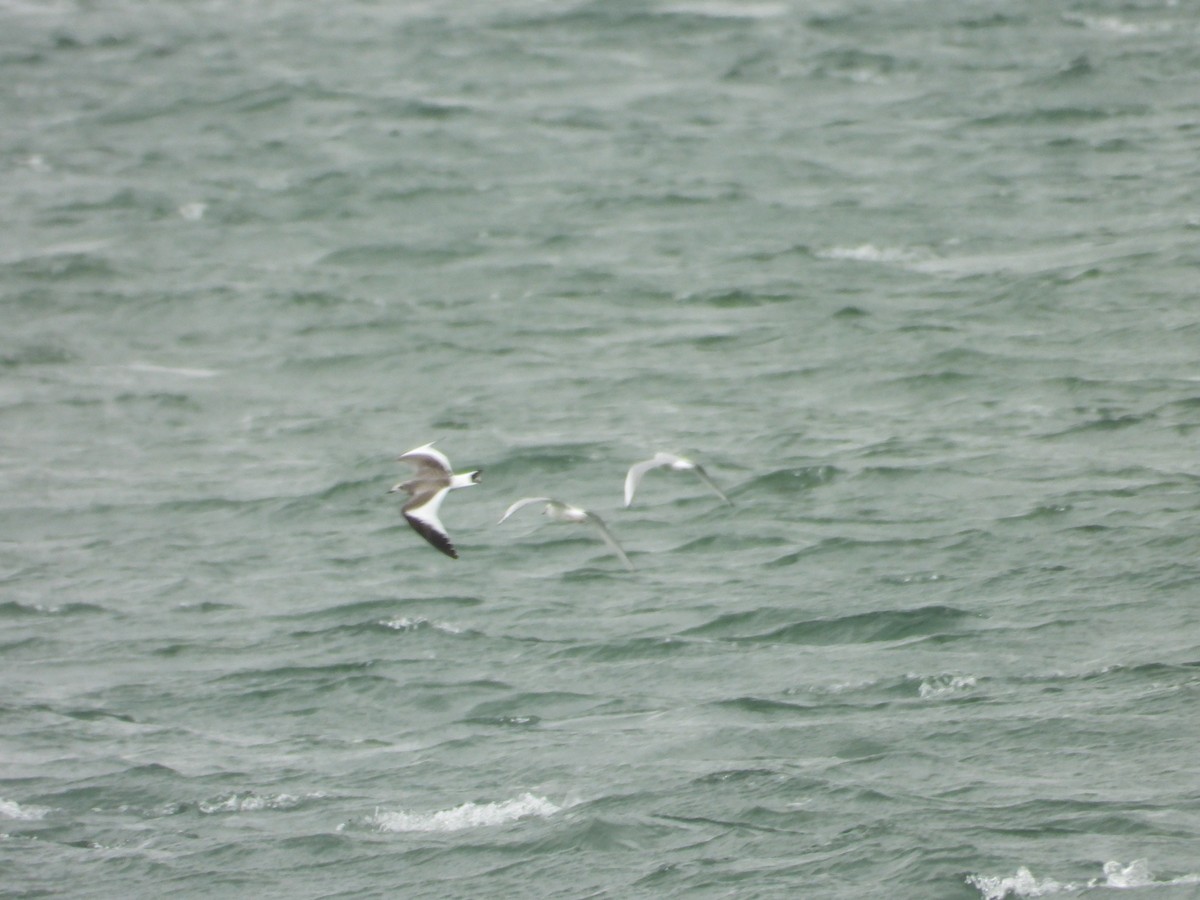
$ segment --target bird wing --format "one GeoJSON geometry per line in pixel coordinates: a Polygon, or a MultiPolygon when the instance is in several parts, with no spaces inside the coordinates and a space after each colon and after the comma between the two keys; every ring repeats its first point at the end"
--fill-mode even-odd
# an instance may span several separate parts
{"type": "Polygon", "coordinates": [[[450,477],[452,473],[451,465],[447,457],[438,450],[433,449],[432,442],[408,451],[397,458],[410,463],[416,467],[419,478],[432,477],[450,477]]]}
{"type": "Polygon", "coordinates": [[[418,493],[402,507],[402,512],[412,528],[438,550],[456,560],[459,556],[438,515],[439,508],[449,489],[444,487],[437,491],[418,493]]]}
{"type": "Polygon", "coordinates": [[[636,463],[628,470],[625,482],[625,507],[631,506],[637,488],[644,474],[649,470],[670,464],[675,458],[667,454],[659,453],[654,458],[636,463]]]}
{"type": "Polygon", "coordinates": [[[550,503],[554,503],[558,502],[546,497],[529,497],[518,500],[509,506],[499,520],[497,524],[503,523],[507,519],[514,513],[523,508],[529,505],[541,502],[550,503]]]}
{"type": "Polygon", "coordinates": [[[730,506],[734,505],[727,495],[723,492],[700,465],[694,464],[693,470],[697,476],[727,504],[730,506]]]}
{"type": "Polygon", "coordinates": [[[612,535],[601,517],[594,513],[588,512],[586,515],[588,520],[597,530],[600,536],[613,552],[617,555],[628,570],[632,571],[633,567],[628,557],[621,546],[612,535]]]}

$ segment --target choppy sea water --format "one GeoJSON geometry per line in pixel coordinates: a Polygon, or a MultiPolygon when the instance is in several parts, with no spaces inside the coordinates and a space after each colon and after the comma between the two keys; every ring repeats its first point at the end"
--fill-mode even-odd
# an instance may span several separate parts
{"type": "Polygon", "coordinates": [[[0,891],[9,896],[989,898],[1200,895],[1200,611],[1200,364],[1200,20],[1188,2],[661,2],[101,4],[0,3],[0,193],[8,223],[0,253],[0,891]],[[397,454],[433,439],[460,469],[483,468],[483,484],[451,495],[441,511],[462,558],[441,556],[406,525],[387,489],[404,475],[397,454]],[[597,511],[631,555],[630,574],[592,532],[525,514],[495,524],[513,499],[545,493],[597,511]],[[732,509],[686,473],[648,473],[632,509],[621,506],[626,467],[662,449],[689,454],[732,496],[732,509]]]}

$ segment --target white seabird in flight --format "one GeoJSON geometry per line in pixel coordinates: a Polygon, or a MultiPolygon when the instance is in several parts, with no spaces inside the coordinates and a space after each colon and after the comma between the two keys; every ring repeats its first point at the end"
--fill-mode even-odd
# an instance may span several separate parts
{"type": "Polygon", "coordinates": [[[458,554],[438,515],[440,505],[450,490],[478,484],[482,478],[479,470],[454,475],[448,457],[432,448],[432,442],[402,454],[398,459],[416,466],[413,479],[394,485],[388,492],[407,492],[411,498],[402,506],[402,512],[411,527],[437,549],[448,556],[457,559],[458,554]]]}
{"type": "Polygon", "coordinates": [[[663,467],[667,467],[674,471],[691,471],[727,504],[733,506],[732,502],[707,474],[703,467],[687,458],[664,452],[659,452],[651,459],[637,463],[629,468],[625,481],[625,507],[631,506],[635,492],[644,474],[652,469],[663,467]]]}
{"type": "Polygon", "coordinates": [[[569,505],[549,497],[531,497],[518,500],[509,506],[496,524],[502,523],[514,513],[530,504],[545,503],[543,514],[557,522],[589,524],[593,526],[599,535],[613,552],[619,557],[626,568],[632,571],[633,567],[625,552],[609,531],[603,520],[597,514],[581,508],[569,505]]]}

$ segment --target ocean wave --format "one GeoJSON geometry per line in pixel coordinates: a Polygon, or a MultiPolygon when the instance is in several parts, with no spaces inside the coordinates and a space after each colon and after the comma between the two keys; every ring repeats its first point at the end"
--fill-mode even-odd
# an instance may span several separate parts
{"type": "MultiPolygon", "coordinates": [[[[896,550],[932,546],[936,548],[966,546],[982,532],[971,530],[958,534],[924,537],[909,537],[889,539],[869,540],[841,537],[828,538],[768,561],[765,565],[771,568],[783,568],[795,565],[809,558],[826,554],[843,555],[856,551],[896,550]]],[[[910,520],[898,523],[910,528],[918,522],[910,520]]]]}
{"type": "Polygon", "coordinates": [[[17,802],[0,798],[0,818],[21,821],[38,821],[43,819],[50,813],[51,809],[30,805],[23,805],[17,802]]]}
{"type": "Polygon", "coordinates": [[[794,291],[781,289],[753,290],[742,288],[723,288],[714,290],[681,295],[678,299],[679,303],[690,304],[696,303],[721,308],[731,309],[746,308],[792,301],[798,297],[794,291]]]}
{"type": "Polygon", "coordinates": [[[574,646],[559,651],[554,655],[567,658],[609,662],[642,659],[654,659],[674,656],[686,651],[693,643],[678,638],[670,637],[643,637],[574,646]]]}
{"type": "Polygon", "coordinates": [[[49,343],[38,342],[7,349],[0,354],[0,366],[15,368],[26,366],[63,365],[76,361],[76,355],[64,347],[49,343]]]}
{"type": "Polygon", "coordinates": [[[320,666],[285,666],[270,668],[253,668],[220,676],[208,682],[222,697],[248,703],[253,702],[268,704],[317,698],[334,694],[383,698],[394,694],[396,684],[392,678],[369,671],[376,662],[369,661],[342,663],[320,666]]]}
{"type": "Polygon", "coordinates": [[[794,546],[793,542],[782,538],[760,535],[739,535],[726,532],[697,538],[685,542],[674,548],[673,553],[687,553],[691,552],[710,553],[718,551],[753,550],[761,549],[765,547],[794,546]]]}
{"type": "Polygon", "coordinates": [[[741,20],[758,20],[780,18],[788,12],[788,4],[768,2],[715,2],[711,0],[689,0],[689,2],[678,2],[662,7],[661,14],[683,14],[718,19],[741,20]]]}
{"type": "Polygon", "coordinates": [[[493,727],[522,729],[535,727],[541,723],[541,717],[536,715],[497,715],[493,716],[469,716],[462,719],[464,723],[493,727]]]}
{"type": "Polygon", "coordinates": [[[1118,37],[1129,37],[1146,34],[1163,34],[1170,33],[1177,23],[1168,22],[1140,23],[1109,15],[1091,15],[1065,14],[1062,20],[1068,24],[1118,37]]]}
{"type": "Polygon", "coordinates": [[[501,14],[497,25],[507,28],[572,27],[587,33],[596,30],[610,30],[618,32],[628,29],[679,36],[694,32],[722,31],[732,23],[751,23],[785,15],[787,5],[770,2],[740,3],[705,0],[685,0],[660,7],[652,5],[599,2],[566,5],[561,9],[533,13],[507,12],[501,14]]]}
{"type": "Polygon", "coordinates": [[[683,636],[694,636],[714,639],[733,638],[748,631],[752,632],[773,625],[789,613],[784,607],[765,607],[760,609],[722,614],[709,621],[679,632],[683,636]]]}
{"type": "Polygon", "coordinates": [[[285,811],[295,809],[307,800],[320,799],[327,795],[323,792],[315,792],[301,796],[285,793],[270,795],[261,795],[252,792],[232,793],[219,796],[209,800],[202,800],[197,803],[197,810],[207,815],[226,813],[236,813],[266,811],[285,811]]]}
{"type": "Polygon", "coordinates": [[[141,362],[133,362],[123,366],[124,369],[145,374],[154,374],[175,376],[183,378],[196,379],[206,379],[216,377],[221,374],[218,370],[201,368],[167,366],[141,362]]]}
{"type": "Polygon", "coordinates": [[[964,698],[973,696],[981,681],[988,680],[975,675],[944,672],[933,674],[909,673],[905,675],[851,680],[789,688],[782,692],[786,696],[810,696],[819,698],[824,704],[833,700],[839,703],[856,705],[898,701],[910,701],[914,698],[925,701],[964,698]]]}
{"type": "Polygon", "coordinates": [[[431,244],[419,246],[397,243],[366,244],[346,247],[328,252],[318,261],[318,265],[356,268],[392,268],[416,261],[421,262],[445,262],[467,257],[482,252],[482,248],[475,244],[463,242],[456,244],[431,244]]]}
{"type": "Polygon", "coordinates": [[[1133,413],[1115,414],[1108,412],[1103,412],[1096,417],[1073,424],[1063,429],[1057,430],[1039,435],[1041,439],[1051,440],[1057,438],[1097,432],[1110,432],[1138,425],[1153,419],[1153,414],[1141,415],[1133,413]]]}
{"type": "Polygon", "coordinates": [[[85,602],[73,602],[64,604],[60,606],[48,606],[40,604],[25,604],[15,601],[7,601],[0,604],[0,618],[47,615],[82,615],[108,612],[104,607],[85,602]]]}
{"type": "Polygon", "coordinates": [[[1162,886],[1200,885],[1200,874],[1189,874],[1166,880],[1156,880],[1150,872],[1147,860],[1139,859],[1126,865],[1116,861],[1106,862],[1103,867],[1103,876],[1083,882],[1061,882],[1051,877],[1037,879],[1028,867],[1021,866],[1012,876],[993,876],[974,874],[966,878],[967,884],[977,889],[985,900],[1007,900],[1011,898],[1034,898],[1067,893],[1074,893],[1094,888],[1109,888],[1120,889],[1162,886]]]}
{"type": "Polygon", "coordinates": [[[916,267],[934,259],[933,255],[927,251],[903,247],[879,247],[870,243],[853,246],[838,246],[818,251],[814,254],[819,259],[889,265],[898,265],[902,267],[916,267]]]}
{"type": "Polygon", "coordinates": [[[754,478],[747,484],[739,487],[739,493],[752,493],[763,492],[772,494],[804,492],[831,483],[842,474],[841,470],[831,465],[822,464],[818,465],[776,470],[754,478]]]}
{"type": "Polygon", "coordinates": [[[323,621],[331,618],[355,620],[348,625],[360,625],[366,623],[373,627],[399,615],[398,610],[418,606],[423,610],[445,608],[452,610],[480,606],[484,602],[480,597],[449,595],[442,596],[432,595],[428,597],[405,598],[401,597],[384,597],[376,599],[360,600],[299,613],[290,613],[278,618],[297,621],[323,621]]]}
{"type": "Polygon", "coordinates": [[[202,600],[204,601],[186,602],[178,604],[173,608],[180,612],[203,614],[225,612],[239,609],[238,605],[217,601],[202,600]]]}
{"type": "Polygon", "coordinates": [[[111,720],[133,724],[138,722],[133,716],[104,709],[93,708],[91,709],[67,709],[61,710],[61,715],[80,721],[95,721],[111,719],[111,720]]]}
{"type": "Polygon", "coordinates": [[[431,812],[412,812],[408,811],[390,812],[377,811],[369,821],[381,832],[432,832],[449,833],[469,829],[502,825],[528,818],[547,818],[559,812],[562,808],[545,798],[527,792],[511,800],[487,803],[478,803],[470,801],[453,808],[431,812]]]}
{"type": "Polygon", "coordinates": [[[806,620],[784,625],[764,633],[736,636],[733,640],[758,643],[783,643],[819,645],[905,641],[917,638],[925,638],[961,630],[964,622],[970,619],[977,618],[976,614],[952,607],[935,605],[911,609],[861,613],[838,617],[806,620]]]}
{"type": "Polygon", "coordinates": [[[0,261],[0,272],[9,272],[23,279],[60,281],[75,279],[110,279],[118,273],[109,260],[91,253],[66,251],[60,252],[51,251],[44,254],[36,255],[10,262],[0,261]]]}
{"type": "Polygon", "coordinates": [[[394,631],[411,632],[427,629],[455,636],[467,633],[468,629],[462,626],[446,623],[432,621],[424,617],[397,616],[389,619],[377,621],[377,625],[394,631]]]}
{"type": "Polygon", "coordinates": [[[790,701],[751,696],[742,696],[723,700],[715,701],[714,705],[723,708],[758,714],[794,713],[803,714],[821,711],[819,707],[790,701]]]}
{"type": "Polygon", "coordinates": [[[535,473],[539,478],[549,475],[576,472],[579,466],[591,464],[604,458],[607,450],[606,445],[593,442],[579,442],[527,446],[508,452],[502,457],[489,463],[484,476],[500,480],[523,474],[535,473]]]}
{"type": "Polygon", "coordinates": [[[975,698],[978,681],[977,676],[943,673],[934,675],[909,674],[905,676],[788,689],[782,692],[786,699],[752,696],[743,696],[717,701],[715,705],[758,713],[789,712],[793,713],[826,712],[833,706],[848,707],[878,707],[895,703],[910,703],[916,698],[921,701],[943,701],[975,698]]]}
{"type": "Polygon", "coordinates": [[[326,638],[341,635],[351,636],[392,632],[410,633],[431,632],[452,636],[472,634],[472,630],[465,626],[449,622],[435,620],[419,615],[396,614],[392,616],[333,625],[327,627],[303,628],[290,632],[291,636],[298,639],[326,638]]]}
{"type": "Polygon", "coordinates": [[[560,691],[526,692],[507,690],[505,696],[474,703],[462,721],[483,723],[491,725],[524,726],[536,724],[544,717],[551,716],[558,720],[588,716],[595,714],[604,715],[605,700],[591,695],[560,691]]]}
{"type": "Polygon", "coordinates": [[[979,617],[974,613],[948,606],[932,605],[904,610],[888,610],[787,622],[769,627],[789,612],[783,608],[766,608],[745,612],[724,614],[708,622],[683,631],[682,635],[734,641],[830,644],[900,640],[962,629],[963,622],[979,617]]]}
{"type": "MultiPolygon", "coordinates": [[[[920,678],[918,693],[922,700],[940,700],[972,693],[977,686],[977,677],[970,675],[942,674],[920,678]]],[[[916,679],[920,676],[909,676],[916,679]]]]}
{"type": "Polygon", "coordinates": [[[973,124],[983,127],[1044,126],[1081,125],[1105,121],[1110,119],[1145,115],[1150,110],[1143,103],[1133,103],[1124,105],[1081,105],[1047,106],[997,112],[973,119],[973,124]]]}

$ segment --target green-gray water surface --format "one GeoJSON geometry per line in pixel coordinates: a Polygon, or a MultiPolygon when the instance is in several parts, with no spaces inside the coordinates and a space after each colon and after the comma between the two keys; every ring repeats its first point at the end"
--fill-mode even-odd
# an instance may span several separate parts
{"type": "Polygon", "coordinates": [[[986,898],[1101,895],[1195,897],[1200,889],[1200,564],[1200,298],[1200,20],[1191,2],[580,0],[346,3],[0,2],[0,199],[6,212],[0,274],[0,894],[16,897],[986,898]],[[406,474],[396,455],[429,440],[484,482],[449,496],[441,513],[462,558],[441,556],[406,525],[388,488],[406,474]],[[544,493],[597,511],[631,555],[632,574],[587,530],[523,513],[496,525],[512,500],[544,493]],[[628,510],[621,494],[626,468],[660,450],[687,453],[731,495],[731,508],[687,473],[650,472],[628,510]]]}

